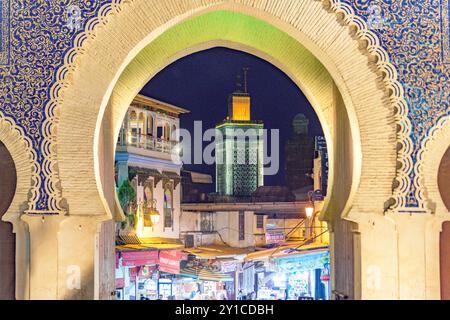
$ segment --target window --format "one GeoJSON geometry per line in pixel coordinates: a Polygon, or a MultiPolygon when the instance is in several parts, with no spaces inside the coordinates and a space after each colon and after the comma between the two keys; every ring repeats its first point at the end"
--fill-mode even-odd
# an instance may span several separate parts
{"type": "Polygon", "coordinates": [[[153,223],[151,221],[151,216],[150,216],[152,205],[153,207],[153,182],[150,178],[145,182],[144,187],[144,204],[146,207],[144,210],[144,227],[153,227],[153,223]]]}
{"type": "Polygon", "coordinates": [[[164,196],[164,228],[173,228],[173,200],[172,187],[171,183],[167,183],[165,187],[164,196]]]}
{"type": "Polygon", "coordinates": [[[135,111],[131,111],[129,115],[129,127],[131,132],[133,136],[137,135],[138,128],[137,119],[137,114],[135,111]]]}
{"type": "Polygon", "coordinates": [[[154,132],[153,133],[154,129],[154,122],[153,117],[150,113],[148,116],[147,123],[147,135],[153,136],[154,132]]]}
{"type": "Polygon", "coordinates": [[[258,215],[256,216],[257,218],[257,222],[256,220],[257,228],[259,229],[263,229],[264,227],[264,216],[262,215],[258,215]]]}
{"type": "Polygon", "coordinates": [[[163,127],[159,126],[157,128],[157,136],[159,139],[163,139],[164,138],[163,133],[163,127]]]}
{"type": "Polygon", "coordinates": [[[146,128],[146,122],[145,117],[143,113],[141,113],[139,114],[138,127],[138,134],[140,135],[144,134],[145,126],[146,128]]]}
{"type": "Polygon", "coordinates": [[[170,126],[169,124],[165,124],[164,127],[164,137],[163,135],[164,140],[169,141],[170,141],[170,126]]]}
{"type": "Polygon", "coordinates": [[[214,228],[213,215],[213,213],[207,212],[202,212],[201,215],[200,231],[205,232],[213,232],[214,228]]]}
{"type": "Polygon", "coordinates": [[[245,240],[245,212],[241,211],[239,213],[239,241],[245,240]]]}
{"type": "Polygon", "coordinates": [[[173,141],[178,141],[178,137],[176,135],[177,131],[177,128],[174,124],[172,127],[170,140],[173,141]]]}

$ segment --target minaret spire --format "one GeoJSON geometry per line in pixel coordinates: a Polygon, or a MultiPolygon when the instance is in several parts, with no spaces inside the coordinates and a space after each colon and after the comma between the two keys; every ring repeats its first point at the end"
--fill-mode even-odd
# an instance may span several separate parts
{"type": "Polygon", "coordinates": [[[243,69],[244,77],[244,93],[247,94],[248,94],[248,73],[249,69],[248,67],[244,67],[243,69]]]}

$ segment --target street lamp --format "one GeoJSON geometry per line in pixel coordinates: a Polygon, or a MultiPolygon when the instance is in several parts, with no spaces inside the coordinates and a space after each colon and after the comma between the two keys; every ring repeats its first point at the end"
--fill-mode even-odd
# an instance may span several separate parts
{"type": "Polygon", "coordinates": [[[311,219],[313,217],[315,208],[314,207],[313,203],[311,201],[305,208],[306,215],[308,219],[311,219]]]}
{"type": "Polygon", "coordinates": [[[150,217],[153,225],[157,225],[159,223],[160,219],[160,213],[155,209],[157,208],[153,208],[150,214],[150,217]]]}
{"type": "Polygon", "coordinates": [[[308,230],[308,237],[314,237],[315,232],[314,228],[315,208],[313,195],[314,197],[314,192],[310,191],[308,194],[309,199],[309,203],[308,204],[305,208],[307,219],[306,225],[308,230]]]}

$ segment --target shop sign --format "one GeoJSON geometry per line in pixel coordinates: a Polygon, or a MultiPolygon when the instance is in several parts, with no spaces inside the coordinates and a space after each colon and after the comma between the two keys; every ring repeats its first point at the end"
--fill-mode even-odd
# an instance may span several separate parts
{"type": "Polygon", "coordinates": [[[156,266],[144,266],[140,268],[139,277],[145,279],[150,279],[155,271],[156,271],[156,266]]]}
{"type": "Polygon", "coordinates": [[[293,257],[285,258],[277,258],[277,267],[280,272],[300,272],[313,269],[322,269],[324,265],[329,259],[329,254],[326,250],[326,252],[317,253],[313,253],[298,255],[293,257]]]}
{"type": "Polygon", "coordinates": [[[284,243],[285,241],[285,234],[282,232],[266,232],[266,243],[269,244],[277,244],[284,243]]]}
{"type": "Polygon", "coordinates": [[[123,252],[121,253],[122,259],[122,265],[125,266],[131,266],[129,267],[140,266],[153,265],[157,264],[158,260],[158,251],[154,250],[152,251],[141,251],[127,252],[123,252]]]}
{"type": "Polygon", "coordinates": [[[131,267],[133,268],[129,268],[129,277],[131,282],[135,282],[135,280],[138,275],[139,269],[139,267],[131,267]]]}
{"type": "Polygon", "coordinates": [[[322,269],[321,275],[320,277],[321,281],[326,282],[330,281],[330,276],[329,263],[326,263],[323,270],[322,269]]]}
{"type": "Polygon", "coordinates": [[[123,278],[116,278],[115,281],[115,285],[116,289],[120,289],[125,287],[125,279],[123,278]]]}
{"type": "Polygon", "coordinates": [[[159,270],[163,272],[174,274],[180,274],[180,263],[184,256],[181,250],[162,250],[164,251],[160,251],[159,258],[159,270]]]}
{"type": "Polygon", "coordinates": [[[237,265],[236,261],[222,261],[221,264],[221,272],[224,273],[228,273],[235,272],[237,269],[237,265]]]}

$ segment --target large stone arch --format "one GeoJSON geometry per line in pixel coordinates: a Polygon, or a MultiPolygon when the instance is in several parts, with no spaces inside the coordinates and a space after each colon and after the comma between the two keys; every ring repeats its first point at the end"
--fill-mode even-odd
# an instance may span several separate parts
{"type": "MultiPolygon", "coordinates": [[[[352,276],[358,291],[355,298],[389,298],[408,297],[398,292],[399,282],[398,261],[391,258],[397,255],[395,223],[392,218],[382,216],[391,203],[390,197],[399,198],[393,188],[393,179],[399,174],[400,192],[406,187],[402,180],[411,166],[402,160],[411,148],[401,138],[408,135],[408,127],[403,124],[406,107],[401,100],[402,92],[395,80],[395,69],[391,66],[376,39],[354,16],[348,7],[338,5],[339,1],[332,1],[331,13],[318,1],[212,1],[154,1],[134,0],[114,8],[101,22],[102,27],[96,28],[78,38],[80,46],[68,56],[69,72],[64,79],[68,85],[59,90],[61,106],[58,111],[57,128],[53,133],[57,141],[56,156],[62,190],[69,216],[84,223],[93,216],[95,221],[113,218],[116,202],[115,195],[104,189],[110,182],[111,163],[103,160],[113,157],[117,126],[133,92],[137,93],[143,80],[132,83],[119,83],[120,78],[137,58],[141,51],[173,27],[219,10],[237,13],[257,19],[283,32],[303,46],[328,72],[337,89],[332,91],[333,101],[342,98],[343,111],[337,115],[347,113],[351,134],[352,178],[347,195],[337,195],[339,205],[330,205],[328,211],[345,212],[344,218],[358,222],[357,227],[348,232],[360,232],[357,244],[350,242],[360,254],[351,258],[350,264],[356,264],[358,269],[352,276]],[[372,271],[382,268],[380,284],[366,281],[372,271]],[[403,166],[397,173],[397,155],[403,166]],[[402,148],[396,149],[401,141],[402,148]]],[[[182,55],[211,43],[200,39],[171,53],[164,47],[155,53],[154,60],[163,60],[159,64],[148,62],[144,69],[156,71],[182,55]]],[[[283,68],[306,92],[320,115],[320,87],[313,80],[304,78],[281,62],[283,68]]],[[[265,52],[254,43],[247,43],[241,38],[228,40],[225,33],[209,39],[230,46],[233,41],[241,48],[265,54],[274,63],[283,59],[275,58],[273,52],[265,52]]],[[[323,109],[321,117],[328,136],[334,135],[336,117],[328,117],[323,109]]],[[[334,164],[335,169],[349,173],[346,162],[334,164]]],[[[174,37],[173,41],[186,41],[174,37]]],[[[203,35],[209,29],[203,28],[203,35]]]]}
{"type": "Polygon", "coordinates": [[[16,180],[15,181],[15,192],[11,202],[2,219],[5,222],[11,223],[13,232],[16,236],[15,245],[15,295],[16,299],[25,299],[29,298],[29,253],[28,249],[29,243],[29,238],[27,225],[22,220],[23,214],[28,208],[30,192],[34,182],[32,178],[34,153],[31,147],[31,142],[23,138],[23,132],[19,131],[11,119],[0,117],[0,140],[8,151],[14,163],[16,180]]]}

